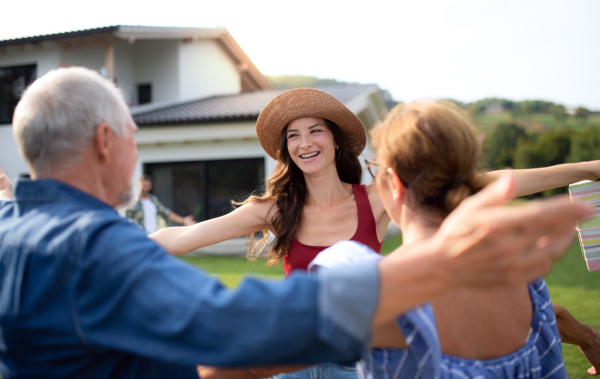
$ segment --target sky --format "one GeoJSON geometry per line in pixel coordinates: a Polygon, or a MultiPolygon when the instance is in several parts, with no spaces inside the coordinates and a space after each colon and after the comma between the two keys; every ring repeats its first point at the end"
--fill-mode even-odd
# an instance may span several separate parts
{"type": "Polygon", "coordinates": [[[129,0],[106,0],[95,2],[66,0],[36,1],[3,3],[2,11],[15,17],[1,17],[0,39],[13,38],[114,25],[209,27],[226,27],[264,75],[306,75],[362,83],[375,83],[388,90],[396,100],[408,101],[420,98],[453,98],[467,103],[490,96],[515,100],[538,99],[561,103],[569,107],[583,106],[600,111],[600,0],[500,0],[438,0],[390,1],[372,0],[356,2],[319,0],[290,1],[234,0],[191,1],[173,0],[160,2],[129,0]]]}

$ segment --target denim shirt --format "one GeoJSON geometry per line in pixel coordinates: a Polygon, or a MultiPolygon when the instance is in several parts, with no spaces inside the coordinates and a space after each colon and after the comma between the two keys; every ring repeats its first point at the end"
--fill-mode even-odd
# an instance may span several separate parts
{"type": "Polygon", "coordinates": [[[296,273],[284,281],[266,281],[248,278],[235,289],[227,289],[216,279],[178,259],[170,256],[141,230],[117,214],[113,208],[93,197],[65,184],[51,180],[22,180],[15,184],[15,201],[0,201],[0,372],[3,378],[196,378],[195,364],[223,366],[245,366],[284,363],[348,362],[359,359],[368,346],[371,334],[370,327],[377,301],[379,280],[376,263],[353,268],[323,271],[316,278],[296,273]]]}

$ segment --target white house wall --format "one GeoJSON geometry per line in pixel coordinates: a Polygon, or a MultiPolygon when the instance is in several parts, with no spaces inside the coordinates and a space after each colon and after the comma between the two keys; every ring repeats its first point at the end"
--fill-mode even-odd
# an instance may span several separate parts
{"type": "Polygon", "coordinates": [[[166,40],[168,41],[136,41],[133,47],[135,81],[135,85],[148,83],[152,84],[152,102],[161,102],[172,101],[179,98],[179,80],[178,53],[179,41],[166,40]]]}
{"type": "Polygon", "coordinates": [[[241,76],[235,64],[232,59],[215,40],[196,40],[198,41],[181,42],[179,52],[179,98],[184,100],[187,99],[194,99],[219,94],[237,93],[241,92],[241,76]]]}
{"type": "Polygon", "coordinates": [[[0,128],[0,166],[5,172],[8,177],[12,179],[15,179],[24,174],[28,174],[28,168],[25,162],[19,154],[17,146],[13,138],[11,125],[2,125],[0,128]]]}
{"type": "Polygon", "coordinates": [[[123,92],[126,102],[131,105],[137,104],[137,88],[135,80],[134,51],[133,52],[134,46],[127,44],[118,44],[114,46],[114,76],[116,84],[123,92]]]}

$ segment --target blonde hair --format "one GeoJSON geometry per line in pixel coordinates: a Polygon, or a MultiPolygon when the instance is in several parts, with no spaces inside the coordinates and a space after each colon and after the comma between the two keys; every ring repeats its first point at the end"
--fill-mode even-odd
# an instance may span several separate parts
{"type": "Polygon", "coordinates": [[[387,116],[385,120],[371,131],[371,139],[381,165],[392,168],[408,188],[413,200],[419,205],[426,206],[449,213],[464,199],[482,188],[484,184],[476,178],[476,167],[480,158],[481,147],[473,125],[467,113],[453,103],[444,101],[417,101],[396,106],[387,116]]]}

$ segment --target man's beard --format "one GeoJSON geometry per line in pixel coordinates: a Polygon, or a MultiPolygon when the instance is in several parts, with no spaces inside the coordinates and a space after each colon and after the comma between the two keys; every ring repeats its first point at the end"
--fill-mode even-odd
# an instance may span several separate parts
{"type": "Polygon", "coordinates": [[[120,194],[117,207],[118,210],[123,210],[130,207],[135,204],[138,199],[138,193],[136,190],[136,185],[133,177],[131,178],[128,190],[120,194]]]}

